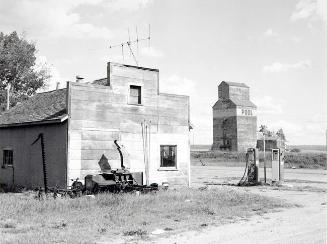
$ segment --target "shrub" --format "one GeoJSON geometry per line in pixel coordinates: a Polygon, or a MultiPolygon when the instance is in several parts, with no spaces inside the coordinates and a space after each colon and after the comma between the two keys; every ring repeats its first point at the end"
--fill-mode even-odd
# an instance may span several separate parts
{"type": "MultiPolygon", "coordinates": [[[[325,168],[326,170],[326,165],[327,157],[325,153],[308,153],[290,152],[286,152],[284,160],[285,168],[290,168],[294,167],[299,168],[309,168],[313,169],[320,168],[325,168]]],[[[208,159],[211,165],[220,165],[225,162],[229,165],[233,162],[240,162],[244,163],[246,160],[246,153],[244,152],[205,151],[206,152],[191,152],[191,158],[199,160],[203,160],[208,159]]],[[[266,151],[265,156],[266,167],[271,167],[271,151],[266,151]]],[[[260,167],[263,167],[264,158],[264,154],[260,150],[259,157],[260,167]]]]}
{"type": "Polygon", "coordinates": [[[290,152],[297,153],[299,153],[301,150],[297,148],[294,148],[290,150],[290,152]]]}

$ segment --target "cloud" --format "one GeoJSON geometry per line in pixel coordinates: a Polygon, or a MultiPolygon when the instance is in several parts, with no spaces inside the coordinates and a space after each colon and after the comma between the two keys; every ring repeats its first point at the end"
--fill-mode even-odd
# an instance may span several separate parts
{"type": "Polygon", "coordinates": [[[195,82],[187,78],[178,76],[179,75],[172,75],[168,77],[160,79],[160,92],[170,93],[183,95],[187,95],[192,96],[195,92],[195,82]]]}
{"type": "Polygon", "coordinates": [[[269,28],[270,29],[267,29],[264,33],[265,36],[268,37],[277,37],[280,35],[278,33],[269,28]]]}
{"type": "Polygon", "coordinates": [[[325,144],[326,139],[325,135],[326,131],[326,123],[317,123],[311,120],[304,122],[296,122],[281,120],[270,122],[267,125],[270,130],[276,131],[280,128],[282,128],[285,134],[287,140],[290,145],[294,144],[319,145],[325,144]]]}
{"type": "Polygon", "coordinates": [[[81,0],[75,1],[71,0],[65,1],[60,1],[50,0],[46,1],[38,0],[30,1],[26,0],[18,1],[1,1],[0,14],[1,19],[6,19],[9,21],[1,21],[0,27],[5,30],[10,31],[16,30],[21,31],[26,31],[34,38],[52,38],[56,37],[83,38],[107,38],[111,36],[110,30],[103,26],[96,26],[90,23],[83,23],[79,14],[73,11],[76,7],[82,4],[98,4],[100,1],[81,0]]]}
{"type": "Polygon", "coordinates": [[[315,15],[317,11],[317,1],[315,0],[301,0],[296,4],[295,9],[296,10],[292,13],[291,18],[292,21],[297,21],[301,19],[306,19],[311,17],[315,15]]]}
{"type": "Polygon", "coordinates": [[[317,3],[317,13],[326,25],[327,25],[327,1],[323,0],[318,0],[317,3]]]}
{"type": "Polygon", "coordinates": [[[137,0],[133,1],[121,0],[113,0],[109,1],[97,0],[67,0],[63,1],[53,0],[32,0],[2,0],[0,3],[0,29],[5,32],[10,32],[14,30],[21,32],[25,31],[33,38],[41,39],[42,38],[46,38],[50,39],[63,37],[75,39],[93,39],[98,38],[107,39],[113,36],[112,31],[106,27],[106,22],[101,25],[92,23],[83,18],[79,11],[78,7],[97,7],[108,13],[112,13],[116,11],[134,11],[140,8],[146,7],[151,1],[149,0],[137,0]]]}
{"type": "Polygon", "coordinates": [[[282,106],[280,101],[276,101],[276,100],[269,96],[265,96],[257,98],[254,99],[254,103],[258,106],[257,109],[257,111],[258,115],[269,114],[277,115],[278,114],[282,114],[283,112],[282,106]]]}
{"type": "Polygon", "coordinates": [[[303,60],[305,61],[300,61],[296,63],[292,64],[284,64],[279,62],[275,62],[270,65],[267,65],[263,67],[263,72],[265,73],[284,72],[291,70],[296,70],[300,69],[309,68],[311,67],[311,61],[309,60],[303,60]]]}
{"type": "Polygon", "coordinates": [[[319,19],[321,19],[326,26],[327,22],[327,1],[325,0],[299,0],[296,5],[295,9],[290,18],[292,22],[294,22],[307,19],[307,20],[312,21],[319,19]]]}
{"type": "Polygon", "coordinates": [[[128,0],[116,0],[112,1],[108,1],[106,5],[106,6],[110,8],[106,9],[113,12],[116,11],[124,10],[131,11],[135,11],[141,8],[144,8],[154,1],[150,0],[132,0],[134,1],[128,0]]]}
{"type": "Polygon", "coordinates": [[[49,71],[50,78],[46,84],[46,86],[38,91],[39,92],[49,91],[52,90],[56,89],[57,83],[59,83],[59,88],[65,88],[66,86],[66,82],[70,79],[61,76],[60,72],[59,71],[56,67],[52,65],[48,65],[48,62],[46,56],[37,56],[34,69],[39,70],[44,67],[46,67],[49,71]]]}
{"type": "Polygon", "coordinates": [[[160,58],[164,56],[163,52],[160,50],[154,47],[145,47],[141,48],[141,54],[149,57],[156,58],[160,58]]]}
{"type": "Polygon", "coordinates": [[[290,40],[296,44],[300,43],[301,42],[301,38],[300,38],[296,36],[293,36],[289,39],[292,39],[290,40]]]}

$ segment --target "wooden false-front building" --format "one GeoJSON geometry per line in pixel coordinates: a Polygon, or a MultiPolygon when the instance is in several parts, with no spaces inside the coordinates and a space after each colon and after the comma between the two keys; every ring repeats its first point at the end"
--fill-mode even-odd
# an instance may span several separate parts
{"type": "Polygon", "coordinates": [[[49,186],[55,186],[66,187],[71,184],[71,179],[79,178],[83,181],[84,177],[89,174],[96,174],[100,172],[99,161],[103,156],[107,159],[112,169],[120,168],[120,155],[113,140],[117,140],[122,149],[124,161],[124,166],[132,172],[143,172],[143,183],[158,183],[167,182],[171,184],[188,184],[190,172],[190,152],[189,131],[190,127],[189,108],[189,97],[180,95],[159,93],[159,70],[114,63],[107,63],[107,78],[102,79],[89,83],[68,82],[66,88],[37,94],[26,101],[14,107],[0,115],[0,184],[13,185],[19,185],[31,188],[43,186],[43,178],[41,146],[39,142],[31,145],[41,132],[44,136],[45,154],[49,186]]]}

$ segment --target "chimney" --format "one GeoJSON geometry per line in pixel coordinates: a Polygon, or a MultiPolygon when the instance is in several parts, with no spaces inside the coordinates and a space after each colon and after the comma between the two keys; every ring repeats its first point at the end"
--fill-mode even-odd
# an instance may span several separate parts
{"type": "Polygon", "coordinates": [[[110,86],[110,78],[111,68],[110,70],[111,66],[111,64],[109,61],[107,64],[107,86],[110,86]]]}
{"type": "Polygon", "coordinates": [[[60,85],[60,82],[57,82],[56,85],[56,90],[58,90],[60,85]]]}
{"type": "Polygon", "coordinates": [[[78,84],[81,80],[85,79],[84,78],[78,75],[76,75],[76,81],[78,84]]]}

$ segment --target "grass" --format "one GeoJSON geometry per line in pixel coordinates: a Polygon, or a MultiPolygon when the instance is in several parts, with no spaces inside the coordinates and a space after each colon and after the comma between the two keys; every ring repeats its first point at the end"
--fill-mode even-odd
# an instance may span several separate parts
{"type": "Polygon", "coordinates": [[[107,237],[112,239],[113,235],[145,239],[149,238],[149,234],[156,229],[163,229],[170,234],[186,230],[202,228],[211,225],[215,225],[232,222],[239,218],[246,218],[254,214],[262,214],[276,208],[290,206],[283,201],[254,194],[240,192],[224,187],[219,187],[214,189],[197,189],[183,188],[175,190],[161,191],[157,193],[137,196],[132,194],[99,194],[93,198],[85,196],[77,199],[52,199],[38,200],[34,198],[34,193],[28,193],[16,194],[12,193],[0,194],[1,201],[0,208],[0,229],[1,243],[51,243],[55,242],[66,243],[93,243],[97,240],[107,237]]]}
{"type": "MultiPolygon", "coordinates": [[[[201,162],[209,166],[222,166],[239,167],[243,167],[246,159],[246,152],[234,152],[212,151],[191,151],[191,159],[192,165],[201,165],[201,162]]],[[[302,152],[295,153],[291,152],[285,152],[285,168],[293,168],[291,167],[299,168],[322,169],[327,169],[326,165],[327,159],[326,153],[322,152],[312,152],[308,153],[302,152]]],[[[271,152],[266,152],[265,158],[267,167],[271,167],[271,152]]],[[[263,167],[263,152],[259,152],[260,167],[263,167]]]]}

